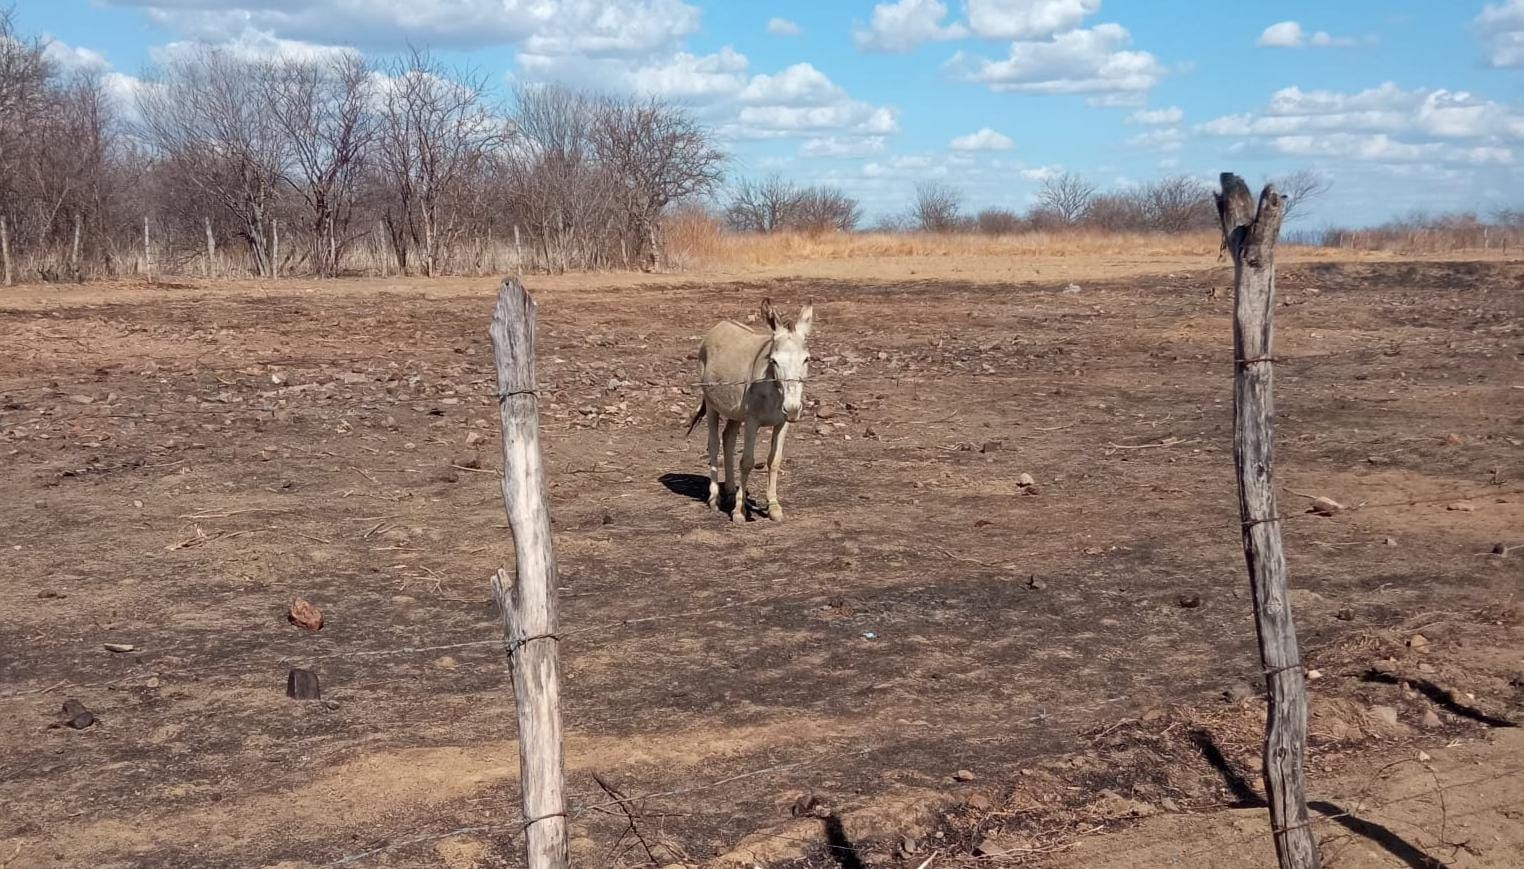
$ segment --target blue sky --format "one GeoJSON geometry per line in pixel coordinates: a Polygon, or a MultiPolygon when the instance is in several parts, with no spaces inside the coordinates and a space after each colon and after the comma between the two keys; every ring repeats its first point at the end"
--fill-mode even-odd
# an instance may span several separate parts
{"type": "Polygon", "coordinates": [[[188,42],[213,42],[255,55],[357,50],[379,58],[412,43],[488,74],[506,94],[511,83],[555,80],[607,90],[648,92],[687,105],[721,132],[740,178],[776,172],[803,182],[836,184],[862,200],[870,216],[902,210],[919,180],[941,179],[962,191],[968,207],[1026,207],[1046,174],[1071,169],[1108,188],[1181,172],[1210,180],[1226,168],[1256,179],[1297,168],[1315,169],[1333,180],[1333,191],[1303,219],[1305,225],[1376,222],[1413,209],[1481,211],[1523,205],[1524,155],[1524,1],[1353,0],[1234,5],[1204,0],[898,0],[894,2],[694,2],[690,0],[19,0],[15,6],[24,31],[49,35],[60,64],[106,71],[115,92],[128,102],[135,77],[188,42]]]}

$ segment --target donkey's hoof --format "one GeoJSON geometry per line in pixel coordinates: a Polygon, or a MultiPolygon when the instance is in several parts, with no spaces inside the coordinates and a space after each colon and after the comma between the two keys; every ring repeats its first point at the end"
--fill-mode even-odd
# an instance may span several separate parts
{"type": "Polygon", "coordinates": [[[784,518],[784,510],[779,502],[773,501],[768,504],[767,512],[768,516],[772,521],[781,522],[784,518]]]}
{"type": "Polygon", "coordinates": [[[707,501],[707,505],[709,509],[717,511],[720,510],[720,504],[718,496],[712,496],[707,501]]]}
{"type": "Polygon", "coordinates": [[[731,521],[735,524],[744,524],[746,521],[745,511],[741,510],[737,510],[731,514],[731,521]]]}

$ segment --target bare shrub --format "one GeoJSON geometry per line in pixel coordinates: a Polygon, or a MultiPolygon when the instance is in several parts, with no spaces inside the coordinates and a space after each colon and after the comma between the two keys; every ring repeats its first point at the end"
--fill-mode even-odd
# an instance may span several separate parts
{"type": "Polygon", "coordinates": [[[913,207],[913,217],[920,230],[928,232],[951,232],[958,228],[961,194],[954,188],[942,182],[926,181],[917,185],[915,201],[913,207]]]}

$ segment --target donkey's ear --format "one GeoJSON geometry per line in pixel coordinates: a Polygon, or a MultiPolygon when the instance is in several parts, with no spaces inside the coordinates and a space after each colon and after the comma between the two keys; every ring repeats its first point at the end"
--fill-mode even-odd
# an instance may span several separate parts
{"type": "Polygon", "coordinates": [[[811,302],[806,302],[802,308],[798,318],[794,327],[794,331],[802,337],[807,337],[810,333],[812,329],[813,319],[813,306],[811,302]]]}
{"type": "Polygon", "coordinates": [[[784,325],[781,317],[777,312],[773,305],[772,301],[769,297],[763,299],[761,303],[761,312],[764,323],[771,329],[776,331],[784,325]]]}

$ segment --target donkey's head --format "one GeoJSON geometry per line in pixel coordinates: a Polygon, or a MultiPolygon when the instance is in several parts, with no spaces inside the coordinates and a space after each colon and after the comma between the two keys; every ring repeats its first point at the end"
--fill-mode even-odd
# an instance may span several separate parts
{"type": "Polygon", "coordinates": [[[804,385],[808,375],[809,353],[805,343],[812,329],[813,307],[808,302],[803,306],[797,319],[791,325],[774,309],[770,300],[764,299],[762,306],[763,318],[773,335],[768,358],[769,377],[777,380],[781,388],[783,413],[790,420],[797,420],[802,409],[804,385]]]}

